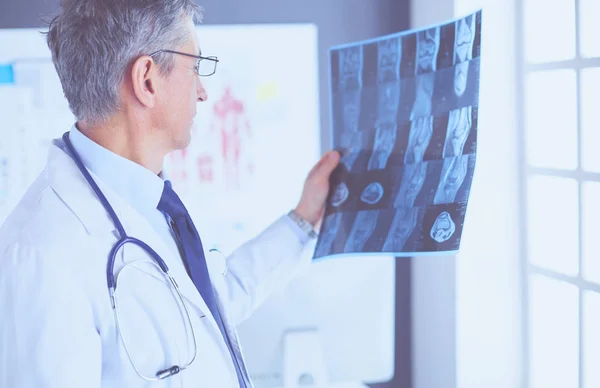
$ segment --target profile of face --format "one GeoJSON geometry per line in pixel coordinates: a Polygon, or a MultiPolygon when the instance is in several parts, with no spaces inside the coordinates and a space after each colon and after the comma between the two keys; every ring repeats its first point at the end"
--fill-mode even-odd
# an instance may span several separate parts
{"type": "Polygon", "coordinates": [[[409,207],[413,207],[417,197],[421,190],[426,178],[427,170],[427,163],[416,163],[405,165],[400,188],[394,202],[394,208],[409,207]]]}
{"type": "Polygon", "coordinates": [[[392,81],[400,79],[399,70],[400,72],[400,65],[402,53],[401,38],[396,37],[383,40],[378,43],[378,82],[380,83],[392,81]]]}
{"type": "Polygon", "coordinates": [[[449,157],[462,155],[465,143],[471,129],[472,123],[472,108],[471,106],[450,111],[447,130],[447,136],[443,152],[443,157],[449,157]]]}
{"type": "Polygon", "coordinates": [[[440,43],[440,29],[438,27],[426,30],[417,32],[417,58],[416,74],[419,74],[436,70],[436,64],[440,43]]]}
{"type": "Polygon", "coordinates": [[[379,212],[375,210],[370,211],[359,211],[356,216],[352,228],[345,245],[344,252],[350,253],[353,252],[362,252],[365,244],[375,229],[379,212]]]}
{"type": "Polygon", "coordinates": [[[319,256],[324,256],[330,253],[335,237],[341,224],[342,217],[343,213],[337,212],[329,215],[324,219],[320,235],[320,240],[319,244],[316,248],[315,256],[319,256]]]}
{"type": "Polygon", "coordinates": [[[407,164],[422,162],[427,148],[431,139],[433,132],[433,117],[429,116],[425,117],[421,117],[411,122],[411,129],[409,135],[409,141],[404,160],[406,165],[407,164]]]}
{"type": "Polygon", "coordinates": [[[467,61],[472,59],[472,54],[475,36],[475,17],[471,15],[456,22],[455,27],[454,61],[455,64],[467,61]]]}
{"type": "Polygon", "coordinates": [[[394,123],[381,123],[377,126],[373,150],[368,165],[368,170],[379,170],[385,168],[393,150],[396,142],[397,129],[394,123]]]}
{"type": "MultiPolygon", "coordinates": [[[[198,60],[194,58],[181,55],[173,54],[174,67],[168,76],[159,75],[155,106],[152,109],[152,126],[165,133],[173,149],[182,149],[187,147],[191,140],[191,132],[198,102],[207,100],[207,94],[199,76],[196,71],[198,60]]],[[[185,20],[186,27],[190,38],[180,47],[172,49],[194,55],[199,55],[199,50],[194,23],[191,18],[185,20]]]]}
{"type": "Polygon", "coordinates": [[[452,203],[455,201],[456,195],[460,187],[463,183],[468,169],[468,155],[464,155],[458,157],[448,158],[444,159],[444,163],[440,182],[434,198],[434,204],[440,204],[452,203]]]}
{"type": "Polygon", "coordinates": [[[405,246],[406,242],[415,229],[418,219],[417,209],[408,207],[403,207],[396,210],[394,217],[387,236],[383,246],[382,251],[387,252],[401,252],[405,246]]]}
{"type": "Polygon", "coordinates": [[[339,50],[339,57],[340,85],[341,90],[362,88],[362,75],[363,59],[362,48],[361,44],[356,46],[349,47],[339,50]]]}

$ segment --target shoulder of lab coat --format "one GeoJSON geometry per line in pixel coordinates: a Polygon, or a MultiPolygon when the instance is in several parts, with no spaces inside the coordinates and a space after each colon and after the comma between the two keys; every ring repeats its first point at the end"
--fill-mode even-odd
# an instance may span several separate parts
{"type": "Polygon", "coordinates": [[[95,326],[94,308],[87,292],[91,284],[81,284],[91,279],[78,273],[89,264],[91,250],[79,252],[78,242],[84,235],[84,230],[74,215],[69,213],[49,187],[42,173],[0,230],[0,309],[4,318],[0,320],[0,381],[1,387],[92,387],[100,387],[102,362],[100,337],[95,326]],[[59,219],[60,229],[53,221],[59,219]]]}

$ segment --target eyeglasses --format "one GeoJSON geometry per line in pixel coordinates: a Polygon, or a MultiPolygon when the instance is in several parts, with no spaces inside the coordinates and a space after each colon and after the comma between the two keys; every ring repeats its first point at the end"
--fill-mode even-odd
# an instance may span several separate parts
{"type": "Polygon", "coordinates": [[[197,59],[198,60],[197,64],[194,69],[199,76],[207,77],[213,75],[216,71],[216,66],[219,61],[216,56],[210,56],[206,57],[187,53],[170,50],[158,50],[148,55],[153,56],[163,52],[177,54],[197,59]]]}

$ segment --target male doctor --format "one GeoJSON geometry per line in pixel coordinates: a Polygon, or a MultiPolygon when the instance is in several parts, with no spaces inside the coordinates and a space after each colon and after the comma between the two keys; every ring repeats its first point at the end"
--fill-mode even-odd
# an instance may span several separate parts
{"type": "Polygon", "coordinates": [[[51,22],[47,39],[62,86],[77,121],[64,137],[55,140],[48,155],[47,166],[0,229],[0,388],[195,387],[251,387],[235,327],[275,290],[311,263],[307,255],[299,255],[320,223],[329,187],[329,176],[339,162],[338,152],[328,152],[309,173],[298,206],[225,259],[206,251],[183,203],[161,173],[164,156],[171,151],[187,147],[197,102],[208,100],[200,78],[214,74],[217,61],[202,53],[193,28],[202,15],[192,0],[62,0],[60,14],[51,22]],[[118,241],[126,237],[138,239],[149,246],[129,242],[113,250],[118,241]]]}

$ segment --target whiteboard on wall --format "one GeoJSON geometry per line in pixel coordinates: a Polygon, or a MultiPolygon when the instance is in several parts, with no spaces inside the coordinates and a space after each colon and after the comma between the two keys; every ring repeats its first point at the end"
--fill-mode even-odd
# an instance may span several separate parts
{"type": "Polygon", "coordinates": [[[198,39],[203,55],[219,57],[215,75],[201,79],[208,94],[208,101],[199,103],[192,133],[192,143],[186,150],[174,152],[165,158],[165,173],[188,205],[205,243],[227,255],[243,242],[253,237],[277,218],[297,205],[307,174],[320,157],[320,131],[318,86],[317,35],[315,26],[308,24],[284,25],[203,25],[197,27],[198,39]]]}
{"type": "Polygon", "coordinates": [[[44,166],[50,141],[69,129],[73,122],[73,116],[63,95],[60,83],[50,58],[50,54],[41,30],[29,29],[0,30],[0,98],[0,224],[17,203],[25,191],[41,171],[44,166]]]}

